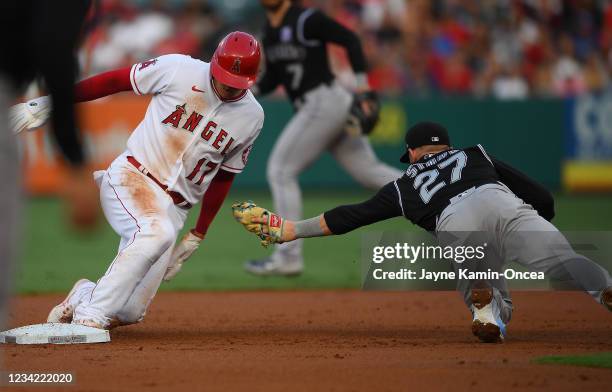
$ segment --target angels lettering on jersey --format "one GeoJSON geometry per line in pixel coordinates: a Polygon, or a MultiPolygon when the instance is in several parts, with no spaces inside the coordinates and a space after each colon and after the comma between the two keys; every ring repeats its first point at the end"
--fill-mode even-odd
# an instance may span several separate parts
{"type": "MultiPolygon", "coordinates": [[[[185,104],[179,106],[177,105],[175,110],[167,117],[162,122],[162,124],[168,124],[175,128],[180,128],[189,132],[193,133],[200,123],[204,115],[194,111],[187,117],[186,102],[185,104]],[[184,119],[184,121],[181,126],[181,120],[184,119]]],[[[226,130],[221,128],[217,129],[218,124],[211,120],[206,125],[203,132],[199,134],[203,140],[208,141],[214,140],[211,144],[216,150],[220,150],[222,146],[224,146],[221,153],[224,157],[232,145],[234,141],[234,137],[230,137],[226,140],[228,133],[226,130]]]]}
{"type": "Polygon", "coordinates": [[[132,67],[130,77],[133,89],[139,95],[152,95],[145,117],[132,134],[127,142],[128,154],[134,155],[143,166],[171,190],[178,192],[191,204],[198,203],[218,170],[240,173],[245,167],[248,154],[263,125],[264,117],[263,110],[250,91],[230,101],[220,99],[214,90],[210,74],[210,67],[208,63],[182,55],[166,55],[155,59],[136,64],[132,67]]]}

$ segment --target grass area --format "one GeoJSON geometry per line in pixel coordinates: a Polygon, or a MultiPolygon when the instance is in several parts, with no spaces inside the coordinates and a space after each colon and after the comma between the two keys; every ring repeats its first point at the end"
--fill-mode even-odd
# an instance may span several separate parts
{"type": "Polygon", "coordinates": [[[566,365],[587,367],[608,368],[612,368],[612,352],[583,355],[561,356],[549,356],[537,358],[533,361],[540,364],[566,365]]]}
{"type": "MultiPolygon", "coordinates": [[[[242,265],[247,259],[264,257],[271,252],[259,246],[258,240],[235,223],[230,213],[230,201],[223,207],[199,250],[185,266],[179,276],[172,283],[161,285],[166,290],[278,289],[303,288],[339,288],[358,287],[360,282],[360,268],[359,263],[361,234],[373,230],[419,230],[416,226],[399,218],[376,224],[339,237],[314,238],[305,241],[305,259],[308,267],[302,276],[294,278],[261,278],[250,276],[243,271],[242,265]]],[[[16,284],[18,291],[26,293],[66,291],[78,278],[86,277],[94,280],[101,276],[114,257],[118,244],[118,237],[104,220],[93,234],[85,235],[73,232],[64,222],[61,205],[56,199],[32,199],[27,203],[21,262],[18,269],[16,284]]],[[[612,196],[572,196],[558,195],[557,200],[557,216],[553,222],[560,228],[567,230],[612,230],[612,196]]],[[[360,201],[367,197],[368,193],[344,191],[334,192],[307,192],[304,196],[305,204],[304,213],[308,218],[337,205],[360,201]]],[[[229,200],[252,199],[262,206],[272,207],[271,200],[267,192],[241,190],[230,195],[229,200]]],[[[185,227],[190,228],[198,215],[193,211],[185,227]]]]}

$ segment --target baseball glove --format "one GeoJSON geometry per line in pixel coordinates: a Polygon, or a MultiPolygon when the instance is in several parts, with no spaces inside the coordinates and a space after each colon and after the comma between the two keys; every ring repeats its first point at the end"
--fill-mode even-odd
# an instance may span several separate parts
{"type": "Polygon", "coordinates": [[[356,93],[353,96],[353,100],[345,127],[345,130],[352,135],[367,135],[371,133],[375,127],[379,119],[380,111],[380,105],[378,95],[373,91],[366,91],[368,92],[356,93]]]}
{"type": "Polygon", "coordinates": [[[232,208],[234,218],[249,231],[255,234],[260,238],[262,246],[266,247],[271,244],[276,243],[281,243],[284,220],[278,215],[258,206],[250,200],[245,202],[233,203],[232,208]],[[253,222],[254,218],[263,218],[264,222],[253,222]]]}

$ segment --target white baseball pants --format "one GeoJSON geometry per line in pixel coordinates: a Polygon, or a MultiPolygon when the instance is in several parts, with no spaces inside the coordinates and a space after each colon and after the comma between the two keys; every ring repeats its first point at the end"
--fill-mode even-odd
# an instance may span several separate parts
{"type": "Polygon", "coordinates": [[[90,320],[106,327],[136,323],[142,320],[160,285],[170,259],[177,235],[182,228],[188,212],[174,205],[172,199],[152,180],[144,175],[128,162],[124,153],[115,160],[106,171],[94,173],[100,189],[101,203],[106,219],[121,239],[117,255],[104,275],[96,283],[84,284],[74,296],[77,300],[74,316],[74,320],[90,320]]]}

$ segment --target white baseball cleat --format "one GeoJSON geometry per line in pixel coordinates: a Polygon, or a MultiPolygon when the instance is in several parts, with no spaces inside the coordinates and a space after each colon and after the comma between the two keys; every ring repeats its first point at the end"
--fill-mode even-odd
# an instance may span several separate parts
{"type": "Polygon", "coordinates": [[[273,257],[268,257],[260,260],[250,260],[245,263],[244,267],[246,271],[254,275],[261,276],[297,276],[301,274],[303,270],[303,261],[293,261],[276,259],[273,257]]]}
{"type": "Polygon", "coordinates": [[[472,289],[471,297],[473,306],[473,312],[472,333],[479,338],[480,341],[487,343],[494,343],[503,342],[506,332],[506,327],[499,316],[498,311],[491,288],[483,288],[481,289],[472,289]]]}
{"type": "Polygon", "coordinates": [[[87,279],[79,279],[74,285],[71,290],[68,294],[64,301],[54,307],[50,312],[47,318],[47,323],[71,323],[73,318],[74,309],[74,305],[70,304],[69,300],[76,292],[79,286],[90,281],[87,279]]]}

